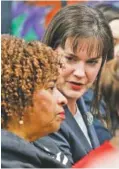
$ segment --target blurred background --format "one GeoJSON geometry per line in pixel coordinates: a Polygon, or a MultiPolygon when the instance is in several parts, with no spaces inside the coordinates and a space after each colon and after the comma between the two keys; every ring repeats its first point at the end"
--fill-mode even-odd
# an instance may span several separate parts
{"type": "Polygon", "coordinates": [[[51,1],[47,0],[37,1],[33,0],[31,1],[2,1],[1,4],[1,33],[9,33],[19,37],[23,37],[24,39],[29,41],[32,40],[41,40],[44,34],[46,28],[48,24],[52,18],[58,10],[66,5],[71,4],[78,3],[82,3],[90,5],[95,5],[98,3],[102,3],[111,4],[119,8],[119,1],[106,1],[102,0],[94,1],[83,0],[85,1],[75,0],[61,0],[51,1]]]}

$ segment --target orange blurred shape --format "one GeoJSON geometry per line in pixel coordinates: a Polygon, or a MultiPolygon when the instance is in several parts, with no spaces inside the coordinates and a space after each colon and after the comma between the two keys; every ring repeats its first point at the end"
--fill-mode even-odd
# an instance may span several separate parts
{"type": "MultiPolygon", "coordinates": [[[[50,22],[54,15],[59,11],[62,6],[62,1],[61,0],[49,1],[51,0],[37,1],[33,0],[31,1],[23,1],[26,3],[30,5],[43,6],[47,6],[45,7],[49,6],[53,7],[52,8],[50,12],[46,15],[45,20],[45,24],[46,28],[47,26],[50,22]]],[[[82,0],[66,0],[66,4],[69,4],[67,5],[77,3],[79,2],[82,2],[82,0]]],[[[83,0],[84,2],[89,0],[83,0]]]]}
{"type": "Polygon", "coordinates": [[[50,12],[46,15],[45,20],[45,26],[47,26],[51,20],[52,18],[62,6],[62,4],[60,0],[58,1],[49,1],[45,0],[47,1],[27,1],[24,3],[28,3],[30,5],[43,6],[47,6],[45,7],[49,6],[53,7],[52,8],[50,12]]]}

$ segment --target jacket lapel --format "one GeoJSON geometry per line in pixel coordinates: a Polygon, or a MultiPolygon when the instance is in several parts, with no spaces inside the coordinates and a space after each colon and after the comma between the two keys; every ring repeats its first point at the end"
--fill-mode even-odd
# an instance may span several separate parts
{"type": "Polygon", "coordinates": [[[83,117],[88,130],[88,132],[93,148],[99,147],[98,146],[100,145],[99,140],[96,133],[95,129],[93,125],[93,117],[91,113],[87,111],[87,109],[84,101],[83,98],[80,98],[77,102],[78,107],[81,112],[83,117]]]}
{"type": "Polygon", "coordinates": [[[78,143],[78,145],[80,145],[85,152],[88,152],[92,149],[86,138],[84,134],[77,123],[72,114],[67,107],[67,106],[63,109],[65,109],[66,115],[66,124],[67,122],[70,127],[72,132],[73,130],[73,134],[76,134],[74,136],[78,143]]]}

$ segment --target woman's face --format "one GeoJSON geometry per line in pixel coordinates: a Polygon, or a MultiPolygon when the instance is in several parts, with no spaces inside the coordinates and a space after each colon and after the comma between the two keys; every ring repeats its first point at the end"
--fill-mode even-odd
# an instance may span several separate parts
{"type": "Polygon", "coordinates": [[[50,133],[57,131],[60,127],[61,123],[65,118],[65,113],[63,109],[63,105],[67,104],[67,101],[65,97],[59,92],[55,86],[54,82],[52,82],[48,84],[50,85],[48,87],[47,85],[47,90],[44,89],[35,91],[33,97],[33,107],[29,108],[30,112],[31,112],[30,115],[28,122],[29,124],[29,128],[31,125],[30,132],[39,137],[39,132],[40,134],[40,136],[44,136],[50,133]]]}
{"type": "Polygon", "coordinates": [[[63,56],[64,62],[64,67],[60,72],[60,76],[58,80],[58,84],[57,86],[60,91],[68,98],[66,99],[72,99],[76,100],[82,96],[93,83],[95,80],[100,69],[102,61],[102,56],[97,56],[97,51],[96,53],[95,48],[97,49],[95,45],[97,40],[95,40],[91,43],[94,44],[94,45],[92,49],[93,50],[95,51],[91,51],[91,55],[89,56],[87,51],[90,44],[90,39],[85,40],[81,42],[82,44],[80,45],[80,41],[77,47],[78,50],[74,53],[72,49],[72,38],[68,38],[66,41],[64,49],[63,49],[60,47],[59,46],[56,50],[59,52],[64,53],[64,58],[63,56]]]}
{"type": "Polygon", "coordinates": [[[113,36],[114,40],[114,57],[119,58],[119,19],[117,19],[112,21],[109,23],[109,24],[112,31],[113,36]]]}

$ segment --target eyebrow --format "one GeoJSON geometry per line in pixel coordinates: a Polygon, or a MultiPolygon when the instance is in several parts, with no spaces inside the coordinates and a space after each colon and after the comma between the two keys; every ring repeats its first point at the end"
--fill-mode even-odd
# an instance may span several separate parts
{"type": "Polygon", "coordinates": [[[101,56],[99,56],[94,58],[90,58],[86,61],[90,61],[97,60],[103,57],[101,56]]]}
{"type": "MultiPolygon", "coordinates": [[[[103,57],[101,56],[100,56],[93,58],[89,58],[87,61],[97,60],[103,57]]],[[[76,58],[78,57],[78,56],[71,53],[67,53],[65,54],[76,58]]]]}
{"type": "Polygon", "coordinates": [[[78,57],[78,56],[71,53],[64,53],[67,55],[74,57],[78,57]]]}

